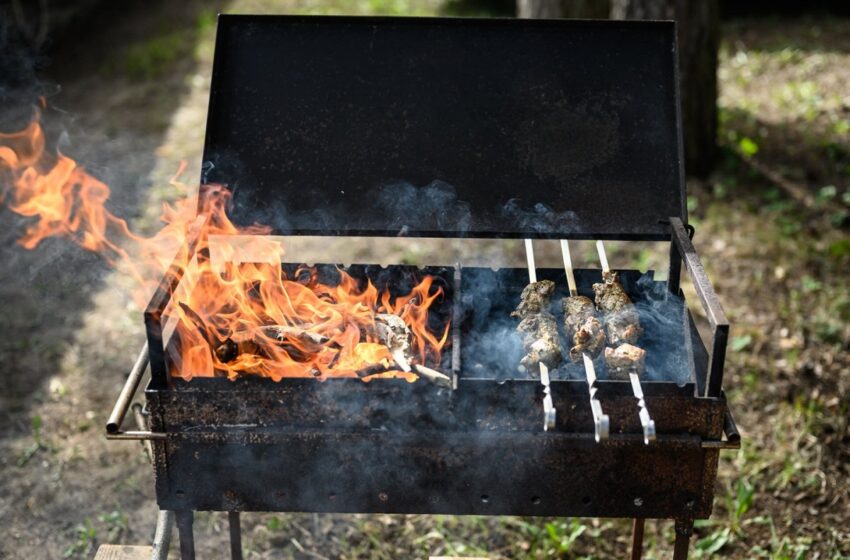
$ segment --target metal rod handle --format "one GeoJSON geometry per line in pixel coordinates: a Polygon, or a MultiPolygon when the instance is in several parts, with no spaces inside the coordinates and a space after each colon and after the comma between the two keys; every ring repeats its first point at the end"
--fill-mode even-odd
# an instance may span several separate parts
{"type": "Polygon", "coordinates": [[[127,411],[149,362],[148,344],[145,343],[121,391],[106,425],[107,434],[114,434],[118,433],[127,411]]]}
{"type": "Polygon", "coordinates": [[[588,354],[585,351],[582,356],[584,363],[591,409],[594,422],[594,435],[597,442],[609,438],[610,428],[610,420],[608,415],[604,413],[600,402],[597,396],[598,389],[597,385],[597,379],[593,362],[588,354]]]}

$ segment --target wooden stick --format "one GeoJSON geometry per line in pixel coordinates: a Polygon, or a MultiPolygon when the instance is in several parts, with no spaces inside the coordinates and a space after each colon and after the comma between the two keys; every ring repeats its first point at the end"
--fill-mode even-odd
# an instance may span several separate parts
{"type": "Polygon", "coordinates": [[[536,269],[533,246],[531,239],[524,239],[527,262],[528,272],[529,278],[529,282],[533,283],[537,282],[536,269]]]}
{"type": "Polygon", "coordinates": [[[430,382],[443,387],[451,388],[452,384],[452,379],[448,376],[436,370],[417,364],[413,364],[412,368],[414,372],[430,382]]]}
{"type": "Polygon", "coordinates": [[[563,261],[570,293],[572,297],[578,295],[573,268],[568,240],[561,240],[560,242],[562,251],[563,261]]]}
{"type": "Polygon", "coordinates": [[[604,246],[602,240],[596,240],[596,246],[602,268],[603,272],[609,272],[610,270],[607,257],[604,246]]]}

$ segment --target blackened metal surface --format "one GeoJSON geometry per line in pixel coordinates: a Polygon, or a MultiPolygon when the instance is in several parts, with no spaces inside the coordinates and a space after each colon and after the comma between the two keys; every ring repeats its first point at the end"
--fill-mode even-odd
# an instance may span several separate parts
{"type": "Polygon", "coordinates": [[[592,435],[530,433],[422,432],[412,434],[330,431],[218,432],[182,433],[161,444],[168,459],[164,485],[157,490],[160,508],[188,507],[202,510],[277,511],[547,515],[634,517],[708,517],[714,491],[705,483],[712,468],[706,459],[716,462],[717,452],[701,450],[698,437],[663,437],[648,447],[639,439],[627,441],[612,439],[601,445],[594,442],[592,435]]]}
{"type": "Polygon", "coordinates": [[[712,336],[704,395],[714,397],[719,396],[722,390],[722,382],[728,336],[730,325],[723,309],[682,221],[674,217],[669,220],[673,234],[673,240],[691,277],[696,292],[701,302],[712,331],[712,336]]]}
{"type": "Polygon", "coordinates": [[[670,239],[670,229],[661,222],[675,216],[686,220],[680,156],[675,34],[672,22],[557,21],[220,15],[205,145],[205,182],[223,182],[234,191],[231,215],[238,224],[264,223],[281,233],[438,236],[670,239]]]}
{"type": "MultiPolygon", "coordinates": [[[[151,425],[154,431],[240,428],[258,430],[282,428],[374,431],[403,433],[425,430],[496,431],[539,431],[543,392],[540,383],[531,379],[508,381],[460,378],[457,391],[452,391],[424,383],[411,384],[401,380],[376,380],[368,384],[355,379],[329,379],[321,383],[311,379],[289,379],[278,382],[262,378],[247,378],[236,381],[207,378],[183,382],[175,379],[173,390],[148,391],[148,398],[157,400],[159,425],[151,425]]],[[[694,399],[694,386],[680,387],[667,383],[644,383],[644,392],[658,432],[664,434],[698,433],[709,439],[719,439],[722,433],[724,408],[718,399],[694,399]]],[[[556,427],[558,431],[582,433],[593,429],[585,381],[553,381],[551,385],[555,407],[560,411],[556,427]]],[[[635,400],[627,381],[599,381],[599,396],[611,418],[611,433],[642,434],[635,400]]]]}
{"type": "Polygon", "coordinates": [[[635,517],[707,517],[711,510],[717,451],[701,449],[701,441],[721,438],[727,404],[721,399],[693,398],[693,387],[656,383],[645,386],[646,398],[660,434],[658,441],[644,446],[635,401],[626,383],[601,382],[600,397],[612,421],[612,440],[595,444],[585,386],[578,382],[552,382],[559,422],[553,432],[540,431],[540,384],[533,380],[507,382],[461,379],[457,392],[392,380],[363,389],[363,384],[354,380],[265,382],[261,379],[245,379],[235,383],[214,379],[146,392],[152,429],[169,433],[167,439],[154,441],[157,497],[161,508],[222,510],[551,515],[635,517]]]}

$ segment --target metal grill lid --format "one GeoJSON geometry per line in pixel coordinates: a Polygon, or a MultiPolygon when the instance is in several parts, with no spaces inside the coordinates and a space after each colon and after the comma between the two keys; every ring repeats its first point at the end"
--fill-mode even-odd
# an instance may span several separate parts
{"type": "Polygon", "coordinates": [[[265,223],[281,234],[417,236],[668,239],[669,227],[660,222],[674,216],[686,219],[678,104],[675,33],[672,22],[383,18],[222,15],[219,21],[204,153],[204,181],[228,184],[234,194],[231,216],[238,224],[265,223]]]}

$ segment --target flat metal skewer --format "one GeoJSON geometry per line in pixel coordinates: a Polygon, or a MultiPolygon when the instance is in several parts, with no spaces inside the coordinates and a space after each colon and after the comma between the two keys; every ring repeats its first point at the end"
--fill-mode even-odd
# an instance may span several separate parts
{"type": "MultiPolygon", "coordinates": [[[[597,397],[598,390],[595,369],[592,359],[588,353],[583,352],[582,355],[585,371],[592,415],[594,423],[595,439],[598,442],[609,437],[610,429],[610,419],[608,415],[604,413],[600,402],[597,397]]],[[[578,296],[568,240],[560,240],[561,245],[564,267],[571,296],[578,296]]]]}
{"type": "MultiPolygon", "coordinates": [[[[544,431],[554,430],[556,423],[556,410],[553,403],[548,366],[542,362],[538,362],[541,383],[544,389],[543,407],[544,415],[544,431]]],[[[537,282],[536,269],[532,241],[531,239],[525,239],[525,246],[529,278],[529,282],[533,283],[537,282]]]]}
{"type": "MultiPolygon", "coordinates": [[[[629,372],[630,382],[634,396],[637,400],[638,412],[644,436],[644,443],[647,445],[656,439],[656,433],[655,424],[650,415],[645,399],[639,377],[636,371],[633,370],[629,372]]],[[[604,245],[602,240],[596,240],[596,246],[603,272],[607,272],[610,270],[604,245]]]]}

